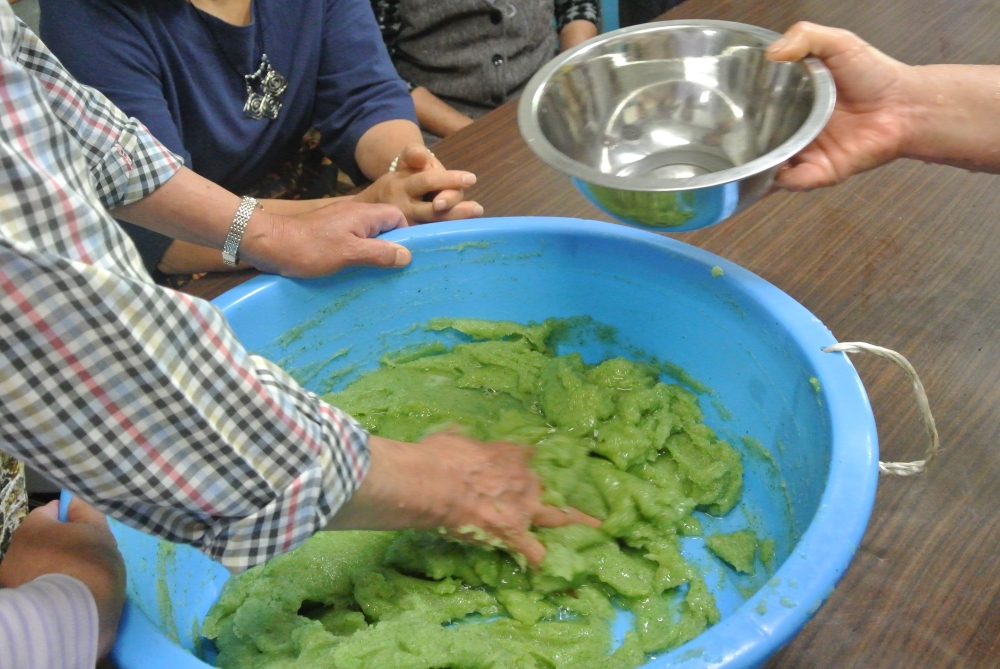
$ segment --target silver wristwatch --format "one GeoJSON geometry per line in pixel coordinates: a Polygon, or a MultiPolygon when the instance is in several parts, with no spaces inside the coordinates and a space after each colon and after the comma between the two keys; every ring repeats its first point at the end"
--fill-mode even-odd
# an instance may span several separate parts
{"type": "Polygon", "coordinates": [[[226,265],[234,267],[238,265],[238,253],[240,244],[252,213],[260,204],[254,197],[243,197],[234,217],[222,250],[223,261],[226,265]]]}

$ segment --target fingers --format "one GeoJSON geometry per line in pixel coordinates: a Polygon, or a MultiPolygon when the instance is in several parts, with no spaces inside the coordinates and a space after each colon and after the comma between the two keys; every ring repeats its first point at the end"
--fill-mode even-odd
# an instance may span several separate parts
{"type": "Polygon", "coordinates": [[[464,196],[463,189],[474,184],[476,180],[475,175],[464,171],[431,170],[408,176],[402,184],[409,201],[407,212],[410,221],[423,222],[460,219],[477,217],[483,215],[483,209],[477,202],[462,206],[464,196]],[[433,202],[422,202],[423,198],[429,194],[434,194],[433,202]]]}
{"type": "MultiPolygon", "coordinates": [[[[451,189],[447,189],[437,193],[433,198],[432,203],[432,207],[435,212],[444,212],[451,209],[464,200],[464,191],[451,189]]],[[[426,195],[424,199],[428,199],[426,195]]]]}
{"type": "Polygon", "coordinates": [[[30,511],[19,527],[29,532],[32,528],[38,529],[47,525],[59,523],[58,515],[59,507],[59,502],[55,500],[42,507],[30,511]]]}
{"type": "Polygon", "coordinates": [[[560,527],[573,524],[583,524],[595,528],[600,528],[602,522],[599,520],[581,512],[575,508],[569,507],[562,509],[548,505],[542,505],[534,515],[533,520],[533,524],[541,527],[560,527]]]}
{"type": "Polygon", "coordinates": [[[796,191],[804,191],[829,185],[829,180],[825,178],[822,169],[812,163],[803,163],[784,170],[777,175],[775,181],[776,185],[787,190],[796,191]]]}
{"type": "Polygon", "coordinates": [[[766,55],[773,60],[783,62],[798,61],[810,55],[818,57],[824,61],[842,54],[868,46],[866,42],[850,31],[818,25],[808,22],[798,22],[787,31],[782,38],[778,39],[766,49],[766,55]]]}
{"type": "Polygon", "coordinates": [[[41,507],[35,509],[29,513],[29,516],[37,516],[44,517],[51,520],[58,521],[59,519],[59,508],[60,504],[58,500],[53,500],[41,507]]]}
{"type": "Polygon", "coordinates": [[[775,178],[775,185],[788,190],[801,191],[833,185],[843,180],[825,152],[814,145],[809,146],[780,169],[775,178]]]}
{"type": "Polygon", "coordinates": [[[536,569],[540,567],[546,553],[546,549],[536,537],[529,532],[525,531],[506,537],[505,543],[511,551],[522,554],[526,559],[528,563],[531,567],[536,569]]]}
{"type": "Polygon", "coordinates": [[[415,204],[410,211],[410,219],[415,222],[424,223],[429,222],[468,219],[481,217],[484,213],[483,207],[479,203],[471,201],[463,201],[443,212],[435,211],[431,203],[425,203],[415,204]]]}
{"type": "Polygon", "coordinates": [[[106,518],[101,512],[84,502],[78,497],[74,496],[71,501],[67,510],[67,521],[73,523],[80,523],[87,524],[102,529],[110,530],[106,518]]]}
{"type": "Polygon", "coordinates": [[[435,193],[448,190],[460,191],[476,183],[476,177],[473,173],[457,170],[428,170],[410,176],[405,179],[404,186],[406,192],[410,197],[419,199],[428,193],[435,193]]]}
{"type": "MultiPolygon", "coordinates": [[[[67,510],[67,522],[91,525],[100,529],[109,530],[106,516],[74,495],[67,510]]],[[[59,523],[59,500],[54,500],[43,506],[36,508],[30,512],[24,522],[36,524],[59,523]]]]}
{"type": "Polygon", "coordinates": [[[479,203],[472,201],[464,201],[449,210],[437,216],[435,220],[442,221],[457,220],[482,217],[484,213],[484,209],[479,203]]]}

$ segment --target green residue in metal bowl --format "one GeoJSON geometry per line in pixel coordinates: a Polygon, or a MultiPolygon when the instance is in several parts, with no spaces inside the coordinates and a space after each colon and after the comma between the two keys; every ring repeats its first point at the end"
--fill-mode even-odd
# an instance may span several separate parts
{"type": "Polygon", "coordinates": [[[626,221],[654,227],[663,227],[667,228],[681,226],[694,216],[694,194],[687,191],[629,191],[609,188],[596,185],[589,185],[589,193],[598,204],[612,214],[626,221]]]}

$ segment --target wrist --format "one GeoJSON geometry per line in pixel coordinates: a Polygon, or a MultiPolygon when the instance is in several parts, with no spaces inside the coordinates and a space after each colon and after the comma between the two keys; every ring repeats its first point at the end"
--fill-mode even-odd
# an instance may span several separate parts
{"type": "Polygon", "coordinates": [[[937,104],[935,100],[926,99],[935,97],[934,93],[928,93],[928,86],[926,66],[914,66],[902,65],[900,76],[900,90],[896,111],[899,121],[898,157],[921,159],[923,151],[922,140],[933,126],[931,118],[935,110],[931,105],[937,104]]]}
{"type": "Polygon", "coordinates": [[[440,526],[451,506],[449,485],[442,485],[441,473],[433,471],[436,459],[420,445],[386,439],[370,435],[368,442],[370,465],[366,477],[350,500],[341,507],[327,525],[327,529],[340,530],[375,530],[430,529],[440,526]]]}
{"type": "Polygon", "coordinates": [[[277,239],[281,230],[284,216],[258,208],[251,215],[241,241],[239,259],[248,263],[254,267],[263,271],[271,271],[280,264],[279,259],[275,257],[275,252],[281,250],[281,243],[277,239]]]}
{"type": "Polygon", "coordinates": [[[361,191],[352,196],[354,202],[366,204],[378,204],[382,202],[381,195],[381,184],[387,175],[383,175],[370,184],[361,191]]]}

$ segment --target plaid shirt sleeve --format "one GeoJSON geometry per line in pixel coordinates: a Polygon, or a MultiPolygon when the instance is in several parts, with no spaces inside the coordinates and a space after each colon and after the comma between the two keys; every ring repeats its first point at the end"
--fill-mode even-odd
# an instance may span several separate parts
{"type": "Polygon", "coordinates": [[[170,178],[180,166],[135,120],[126,118],[98,93],[75,83],[43,45],[0,2],[0,350],[0,447],[121,521],[167,539],[193,544],[230,568],[244,569],[296,546],[321,527],[354,492],[368,470],[367,433],[353,419],[304,390],[279,368],[249,353],[236,341],[222,314],[210,304],[154,285],[143,269],[136,250],[104,207],[137,200],[170,178]]]}
{"type": "Polygon", "coordinates": [[[184,163],[180,157],[168,151],[134,118],[127,117],[99,92],[76,81],[39,39],[20,21],[14,26],[11,50],[14,60],[28,71],[40,85],[50,109],[83,152],[97,192],[104,206],[110,209],[137,201],[154,190],[184,163]]]}

